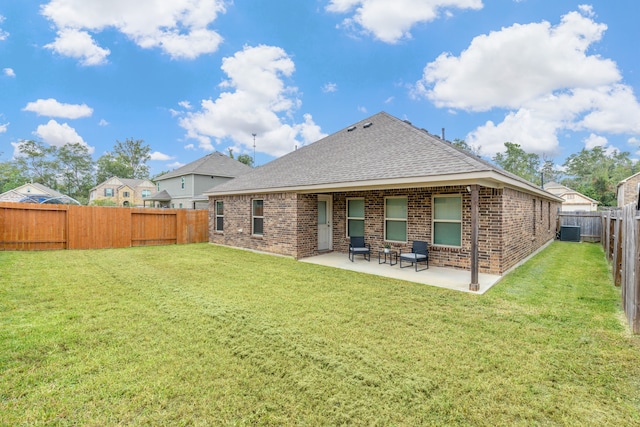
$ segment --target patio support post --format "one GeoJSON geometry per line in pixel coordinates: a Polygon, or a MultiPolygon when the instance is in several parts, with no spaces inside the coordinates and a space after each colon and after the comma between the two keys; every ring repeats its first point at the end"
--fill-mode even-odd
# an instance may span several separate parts
{"type": "Polygon", "coordinates": [[[469,291],[479,291],[478,270],[478,233],[479,223],[478,219],[479,213],[479,185],[470,185],[471,195],[471,282],[469,286],[469,291]]]}

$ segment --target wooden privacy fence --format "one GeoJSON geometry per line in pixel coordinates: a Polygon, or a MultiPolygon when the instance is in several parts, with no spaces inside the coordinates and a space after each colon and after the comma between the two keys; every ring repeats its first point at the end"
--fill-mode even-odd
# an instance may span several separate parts
{"type": "Polygon", "coordinates": [[[586,242],[597,242],[601,241],[602,227],[602,216],[601,212],[589,211],[560,211],[558,216],[559,224],[558,230],[563,226],[580,226],[580,240],[586,242]]]}
{"type": "Polygon", "coordinates": [[[614,283],[621,288],[623,306],[625,314],[633,333],[640,334],[640,271],[639,254],[640,220],[635,204],[630,204],[619,210],[603,213],[602,222],[602,243],[606,254],[612,265],[614,283]]]}
{"type": "Polygon", "coordinates": [[[0,250],[40,250],[117,248],[140,246],[196,243],[208,241],[208,210],[203,210],[133,208],[95,207],[68,205],[44,205],[17,203],[0,203],[0,250]]]}

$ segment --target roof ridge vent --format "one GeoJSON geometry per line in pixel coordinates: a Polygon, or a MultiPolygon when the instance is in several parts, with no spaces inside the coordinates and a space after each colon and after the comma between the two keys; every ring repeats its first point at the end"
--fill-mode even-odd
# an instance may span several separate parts
{"type": "Polygon", "coordinates": [[[368,122],[364,124],[363,123],[363,128],[368,128],[372,126],[373,124],[372,122],[368,122]]]}
{"type": "Polygon", "coordinates": [[[354,125],[355,126],[352,126],[348,128],[347,129],[348,132],[350,132],[356,129],[358,127],[354,125]]]}

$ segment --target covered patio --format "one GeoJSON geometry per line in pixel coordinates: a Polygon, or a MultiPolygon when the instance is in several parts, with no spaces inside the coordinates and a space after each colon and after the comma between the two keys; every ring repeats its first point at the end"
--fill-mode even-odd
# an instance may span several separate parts
{"type": "Polygon", "coordinates": [[[377,252],[372,251],[371,259],[369,263],[361,257],[356,257],[355,261],[351,262],[346,253],[332,252],[301,259],[299,261],[380,276],[438,287],[475,294],[483,294],[500,280],[502,276],[482,273],[478,273],[479,290],[470,292],[471,273],[468,271],[448,268],[429,266],[429,269],[417,272],[412,267],[400,269],[399,264],[391,266],[387,263],[379,264],[377,252]]]}

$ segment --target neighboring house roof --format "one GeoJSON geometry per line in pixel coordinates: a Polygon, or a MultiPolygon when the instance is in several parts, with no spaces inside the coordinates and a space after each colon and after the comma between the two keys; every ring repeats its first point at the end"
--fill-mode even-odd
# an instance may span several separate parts
{"type": "Polygon", "coordinates": [[[281,191],[307,192],[349,190],[373,188],[391,188],[479,183],[491,187],[499,187],[507,184],[548,198],[561,200],[531,183],[447,142],[387,113],[382,112],[277,159],[248,173],[208,190],[205,195],[214,195],[262,193],[281,191]]]}
{"type": "Polygon", "coordinates": [[[222,177],[228,177],[232,178],[246,173],[254,169],[219,152],[214,152],[172,171],[155,178],[155,182],[175,177],[193,174],[196,175],[206,175],[222,177]]]}
{"type": "Polygon", "coordinates": [[[154,194],[149,197],[145,198],[145,200],[158,201],[171,201],[172,199],[171,195],[165,190],[160,191],[154,194]]]}
{"type": "MultiPolygon", "coordinates": [[[[152,181],[148,179],[132,179],[115,177],[111,177],[103,182],[98,184],[89,191],[95,190],[109,183],[110,181],[115,180],[119,183],[120,187],[127,186],[133,189],[147,182],[150,183],[146,186],[151,187],[155,187],[152,181]]],[[[112,183],[108,185],[113,185],[112,183]]]]}
{"type": "Polygon", "coordinates": [[[599,204],[597,200],[591,198],[577,191],[565,186],[558,183],[553,182],[549,182],[544,185],[544,189],[548,192],[560,197],[564,198],[565,195],[570,194],[578,195],[580,197],[592,203],[599,204]]]}
{"type": "Polygon", "coordinates": [[[44,185],[39,183],[27,183],[22,185],[11,190],[17,192],[21,194],[26,195],[34,194],[34,192],[28,192],[23,190],[27,188],[32,187],[39,192],[36,194],[41,194],[59,197],[64,196],[64,194],[59,192],[44,185]]]}

